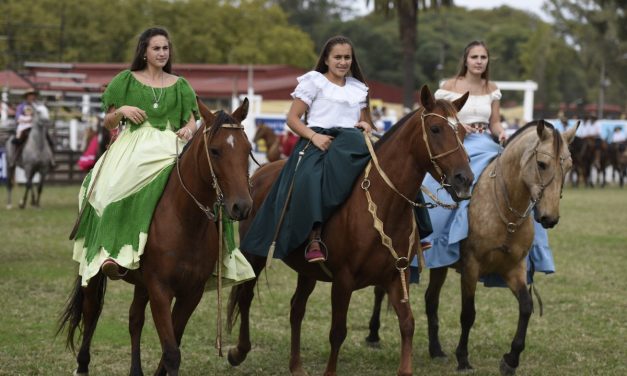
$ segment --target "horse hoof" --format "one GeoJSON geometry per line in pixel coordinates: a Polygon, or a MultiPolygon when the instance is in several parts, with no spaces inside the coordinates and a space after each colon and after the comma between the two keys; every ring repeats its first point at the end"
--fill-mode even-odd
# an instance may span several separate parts
{"type": "Polygon", "coordinates": [[[502,358],[500,362],[500,374],[504,376],[514,376],[516,372],[516,368],[514,367],[509,366],[506,362],[504,358],[502,358]]]}
{"type": "Polygon", "coordinates": [[[365,340],[366,346],[372,348],[376,349],[380,349],[381,347],[381,345],[380,340],[373,340],[368,337],[366,337],[365,340]]]}
{"type": "Polygon", "coordinates": [[[245,359],[245,354],[243,357],[235,346],[234,348],[229,349],[227,356],[228,361],[231,366],[237,366],[241,364],[245,359]]]}
{"type": "Polygon", "coordinates": [[[475,372],[475,371],[469,364],[468,366],[460,367],[457,368],[457,372],[461,374],[471,374],[475,372]]]}
{"type": "Polygon", "coordinates": [[[292,371],[290,371],[291,376],[309,376],[309,375],[303,368],[299,368],[292,371]]]}
{"type": "Polygon", "coordinates": [[[440,349],[436,349],[438,350],[430,350],[429,353],[432,360],[437,361],[446,361],[448,358],[446,354],[440,349]]]}
{"type": "Polygon", "coordinates": [[[78,372],[78,370],[76,370],[73,372],[73,376],[87,376],[89,375],[88,372],[78,372]]]}

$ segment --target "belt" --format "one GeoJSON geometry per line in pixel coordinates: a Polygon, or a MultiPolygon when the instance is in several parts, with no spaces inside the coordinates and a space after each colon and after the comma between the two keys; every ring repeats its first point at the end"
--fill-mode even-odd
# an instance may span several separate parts
{"type": "Polygon", "coordinates": [[[476,122],[474,123],[470,123],[469,126],[477,130],[482,131],[487,131],[489,128],[489,124],[484,122],[476,122]]]}

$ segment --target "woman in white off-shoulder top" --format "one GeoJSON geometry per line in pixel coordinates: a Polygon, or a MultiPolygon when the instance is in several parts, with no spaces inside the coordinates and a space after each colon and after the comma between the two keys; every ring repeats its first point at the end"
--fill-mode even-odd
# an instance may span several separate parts
{"type": "MultiPolygon", "coordinates": [[[[474,41],[466,46],[457,75],[443,83],[442,87],[434,94],[437,99],[455,100],[466,92],[470,92],[470,96],[458,114],[459,120],[467,130],[464,145],[470,157],[472,170],[476,181],[488,164],[503,149],[500,145],[506,140],[507,136],[500,122],[500,106],[501,92],[493,82],[489,80],[489,52],[484,42],[474,41]]],[[[429,210],[434,233],[428,238],[432,243],[432,248],[425,252],[425,260],[428,268],[448,266],[459,260],[459,243],[468,235],[468,220],[467,216],[469,201],[460,203],[459,208],[453,211],[439,207],[429,210]]],[[[528,259],[529,277],[536,271],[551,273],[555,270],[546,230],[535,222],[535,239],[528,259]]],[[[438,190],[440,184],[428,175],[423,184],[433,192],[438,192],[439,199],[446,202],[453,202],[443,190],[438,190]]],[[[483,280],[487,285],[501,285],[501,281],[491,276],[483,280]]]]}
{"type": "Polygon", "coordinates": [[[290,252],[307,242],[305,259],[310,262],[324,261],[326,257],[324,246],[320,239],[321,226],[344,201],[350,193],[353,183],[370,159],[362,132],[370,132],[373,128],[368,105],[368,90],[351,41],[347,37],[336,36],[327,41],[313,70],[297,78],[298,84],[292,94],[293,101],[287,116],[287,125],[301,138],[252,222],[251,227],[242,241],[241,249],[253,254],[283,258],[290,252]],[[294,182],[289,205],[281,223],[280,219],[292,181],[294,182]],[[269,246],[275,240],[274,255],[268,255],[269,246]],[[277,239],[273,239],[279,222],[281,227],[277,239]],[[305,153],[300,160],[299,151],[305,153]]]}

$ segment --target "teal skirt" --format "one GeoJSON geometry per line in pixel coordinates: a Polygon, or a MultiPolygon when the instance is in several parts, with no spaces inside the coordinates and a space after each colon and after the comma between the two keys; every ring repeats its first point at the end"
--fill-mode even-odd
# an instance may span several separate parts
{"type": "Polygon", "coordinates": [[[267,257],[270,245],[273,240],[283,207],[286,201],[290,184],[294,178],[294,185],[291,198],[277,240],[273,257],[282,259],[307,241],[309,235],[315,223],[324,223],[349,196],[356,180],[371,159],[361,130],[353,128],[337,128],[325,129],[311,128],[318,133],[329,135],[334,137],[330,147],[325,153],[312,144],[307,147],[296,171],[300,151],[306,146],[309,140],[301,138],[253,220],[249,230],[243,239],[240,248],[243,252],[267,257]]]}

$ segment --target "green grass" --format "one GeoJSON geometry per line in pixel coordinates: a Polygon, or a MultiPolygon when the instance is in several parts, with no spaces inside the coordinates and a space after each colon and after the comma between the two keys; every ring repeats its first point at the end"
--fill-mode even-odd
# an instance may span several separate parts
{"type": "MultiPolygon", "coordinates": [[[[567,189],[564,193],[560,225],[549,233],[557,267],[556,275],[535,277],[544,302],[544,316],[532,315],[519,375],[627,375],[627,294],[627,191],[614,187],[604,189],[567,189]]],[[[0,209],[0,327],[0,375],[70,375],[76,366],[73,353],[65,349],[62,337],[54,338],[56,321],[73,284],[77,268],[71,257],[71,243],[66,239],[76,218],[78,186],[65,187],[46,187],[42,200],[43,210],[0,209]]],[[[252,325],[253,350],[241,366],[232,369],[214,348],[216,329],[216,292],[206,294],[191,319],[183,339],[181,375],[288,375],[289,339],[289,300],[295,284],[295,273],[277,261],[268,273],[269,286],[262,282],[253,304],[252,325]]],[[[341,349],[338,372],[343,375],[392,375],[397,371],[400,344],[397,320],[393,311],[384,309],[382,316],[382,348],[375,351],[364,344],[373,295],[372,288],[354,292],[348,320],[348,336],[341,349]]],[[[517,305],[509,290],[480,288],[477,293],[477,319],[470,338],[470,360],[479,375],[497,375],[499,358],[507,351],[516,326],[517,305]]],[[[92,346],[91,375],[125,375],[130,367],[130,344],[127,327],[128,310],[133,287],[121,282],[111,282],[108,288],[105,305],[92,346]]],[[[312,374],[321,374],[325,367],[329,350],[328,335],[330,324],[330,284],[320,283],[310,299],[303,327],[302,351],[305,367],[312,374]]],[[[415,374],[445,375],[456,374],[454,357],[445,362],[433,362],[428,358],[423,296],[425,285],[411,286],[412,304],[416,321],[413,364],[415,374]]],[[[441,339],[446,352],[453,354],[459,334],[459,277],[451,271],[441,299],[441,339]]],[[[148,310],[142,341],[143,363],[146,374],[154,372],[160,356],[159,341],[148,310]]],[[[224,338],[225,347],[235,344],[234,334],[224,338]]]]}

